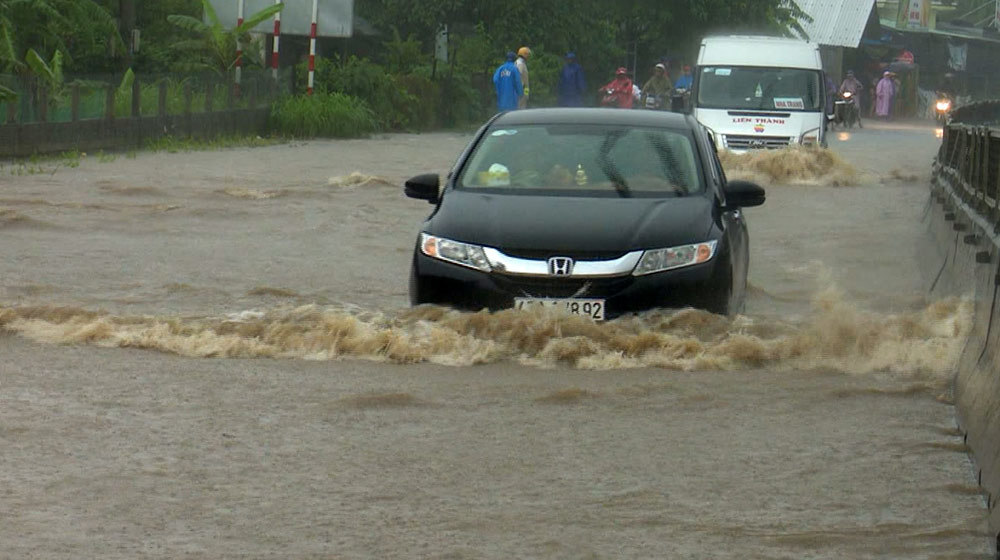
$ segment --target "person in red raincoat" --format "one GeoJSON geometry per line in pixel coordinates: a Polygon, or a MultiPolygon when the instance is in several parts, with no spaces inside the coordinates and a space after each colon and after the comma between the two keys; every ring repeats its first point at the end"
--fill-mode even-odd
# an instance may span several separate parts
{"type": "Polygon", "coordinates": [[[628,77],[626,69],[621,67],[616,70],[616,76],[614,80],[600,88],[602,96],[601,106],[606,107],[613,107],[631,109],[634,101],[632,80],[628,77]]]}

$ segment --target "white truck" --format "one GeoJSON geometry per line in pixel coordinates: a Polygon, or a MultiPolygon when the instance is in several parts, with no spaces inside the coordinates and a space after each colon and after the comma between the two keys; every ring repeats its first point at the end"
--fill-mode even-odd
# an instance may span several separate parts
{"type": "Polygon", "coordinates": [[[826,145],[826,88],[818,44],[801,40],[759,36],[716,36],[703,39],[699,53],[691,101],[692,112],[696,119],[710,130],[718,148],[739,152],[756,149],[775,149],[797,144],[826,145]]]}

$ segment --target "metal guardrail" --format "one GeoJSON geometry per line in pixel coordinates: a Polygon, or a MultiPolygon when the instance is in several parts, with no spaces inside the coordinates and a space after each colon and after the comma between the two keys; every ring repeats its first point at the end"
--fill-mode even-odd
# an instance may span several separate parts
{"type": "Polygon", "coordinates": [[[971,208],[994,226],[994,233],[1000,233],[1000,101],[988,101],[968,105],[955,110],[943,131],[942,144],[934,164],[935,177],[949,183],[953,191],[971,208]]]}
{"type": "Polygon", "coordinates": [[[942,144],[935,163],[931,191],[933,199],[941,204],[941,209],[932,222],[938,249],[944,249],[944,260],[931,288],[932,293],[944,273],[954,285],[949,290],[967,294],[972,290],[976,316],[966,347],[958,364],[953,390],[960,429],[978,467],[978,483],[986,499],[990,531],[995,537],[994,558],[1000,560],[1000,500],[1000,417],[996,412],[1000,409],[1000,350],[997,333],[1000,329],[1000,191],[1000,100],[969,104],[953,111],[950,122],[944,127],[942,144]]]}

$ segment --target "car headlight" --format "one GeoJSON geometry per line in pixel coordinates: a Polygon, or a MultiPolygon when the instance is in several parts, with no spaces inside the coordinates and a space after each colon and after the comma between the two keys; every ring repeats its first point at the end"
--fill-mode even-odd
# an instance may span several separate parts
{"type": "Polygon", "coordinates": [[[820,128],[816,128],[805,132],[801,135],[800,140],[800,144],[807,145],[812,144],[816,144],[818,140],[820,128]]]}
{"type": "Polygon", "coordinates": [[[425,233],[421,233],[420,242],[420,249],[423,254],[430,257],[490,273],[492,269],[482,247],[475,245],[451,240],[430,235],[425,233]]]}
{"type": "Polygon", "coordinates": [[[668,248],[645,251],[639,262],[633,271],[633,275],[640,276],[689,266],[706,262],[712,259],[716,252],[718,242],[714,240],[707,242],[668,248]]]}

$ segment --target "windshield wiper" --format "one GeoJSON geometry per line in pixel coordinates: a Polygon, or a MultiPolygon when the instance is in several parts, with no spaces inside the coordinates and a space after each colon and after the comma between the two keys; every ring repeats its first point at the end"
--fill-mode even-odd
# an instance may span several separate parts
{"type": "Polygon", "coordinates": [[[607,156],[624,134],[622,130],[608,133],[602,145],[598,159],[602,171],[611,182],[621,198],[631,197],[631,192],[626,181],[607,156]]]}

